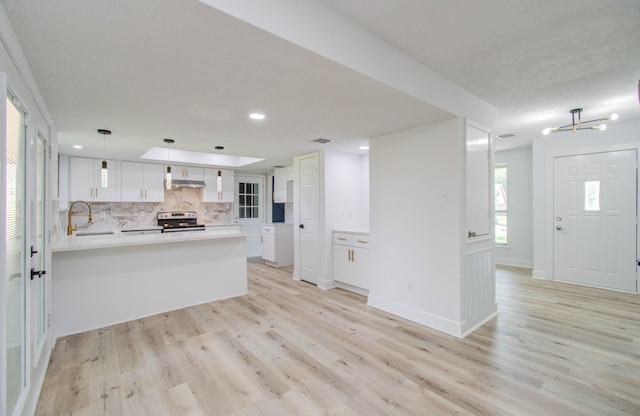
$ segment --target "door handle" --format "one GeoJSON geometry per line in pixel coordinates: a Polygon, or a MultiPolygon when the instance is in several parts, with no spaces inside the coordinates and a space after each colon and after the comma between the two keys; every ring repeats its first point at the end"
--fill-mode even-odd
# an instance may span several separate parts
{"type": "Polygon", "coordinates": [[[38,253],[38,252],[33,245],[32,245],[30,249],[30,257],[33,257],[33,255],[38,253]]]}
{"type": "Polygon", "coordinates": [[[35,280],[34,279],[36,275],[39,279],[40,278],[47,273],[46,272],[45,270],[35,270],[35,268],[31,268],[31,280],[35,280]]]}
{"type": "Polygon", "coordinates": [[[300,224],[299,227],[301,229],[305,228],[304,227],[304,224],[300,224]]]}
{"type": "Polygon", "coordinates": [[[562,227],[560,226],[556,226],[556,230],[560,231],[561,229],[562,231],[562,227]]]}

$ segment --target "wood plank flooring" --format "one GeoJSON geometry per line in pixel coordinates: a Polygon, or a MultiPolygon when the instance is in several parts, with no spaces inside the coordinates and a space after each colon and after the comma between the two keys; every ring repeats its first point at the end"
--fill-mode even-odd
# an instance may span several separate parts
{"type": "Polygon", "coordinates": [[[36,414],[51,415],[393,415],[640,415],[640,296],[531,279],[520,269],[497,269],[498,316],[462,341],[366,306],[366,298],[340,289],[323,291],[310,284],[291,280],[291,269],[277,270],[251,258],[248,263],[249,295],[193,307],[59,339],[52,355],[36,414]]]}

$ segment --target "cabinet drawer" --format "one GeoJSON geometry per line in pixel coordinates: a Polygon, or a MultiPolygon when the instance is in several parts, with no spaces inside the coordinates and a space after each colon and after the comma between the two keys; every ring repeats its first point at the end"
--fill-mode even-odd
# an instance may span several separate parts
{"type": "Polygon", "coordinates": [[[262,233],[265,234],[274,234],[274,231],[275,227],[270,225],[263,225],[262,228],[262,233]]]}
{"type": "Polygon", "coordinates": [[[365,235],[353,235],[353,245],[356,247],[369,248],[369,236],[365,235]]]}
{"type": "Polygon", "coordinates": [[[354,235],[350,234],[342,233],[334,233],[333,236],[333,242],[334,244],[347,245],[353,245],[354,235]]]}

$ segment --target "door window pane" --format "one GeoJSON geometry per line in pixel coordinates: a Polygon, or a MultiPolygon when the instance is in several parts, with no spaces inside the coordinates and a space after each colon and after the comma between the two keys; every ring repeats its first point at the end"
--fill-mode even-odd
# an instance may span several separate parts
{"type": "Polygon", "coordinates": [[[6,168],[5,244],[6,262],[6,291],[3,295],[5,304],[6,352],[6,409],[0,409],[9,415],[13,412],[20,394],[26,386],[26,346],[25,315],[26,273],[24,251],[25,223],[24,219],[25,207],[25,146],[26,142],[25,119],[24,111],[10,98],[6,99],[6,121],[5,142],[6,150],[4,163],[6,168]]]}
{"type": "Polygon", "coordinates": [[[584,211],[600,211],[600,181],[584,181],[584,211]]]}
{"type": "Polygon", "coordinates": [[[495,231],[494,236],[496,245],[507,245],[507,215],[508,209],[507,186],[507,165],[503,164],[495,165],[494,173],[495,211],[495,231]]]}
{"type": "Polygon", "coordinates": [[[259,218],[259,183],[244,183],[240,182],[239,185],[238,203],[239,209],[239,218],[259,218]]]}

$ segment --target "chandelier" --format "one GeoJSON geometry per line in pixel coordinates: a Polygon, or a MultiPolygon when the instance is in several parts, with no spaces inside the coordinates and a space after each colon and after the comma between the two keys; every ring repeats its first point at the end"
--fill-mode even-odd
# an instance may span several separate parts
{"type": "Polygon", "coordinates": [[[570,110],[572,117],[572,123],[570,124],[558,127],[548,127],[543,130],[544,135],[551,133],[566,131],[571,131],[574,133],[578,130],[605,130],[607,125],[601,122],[609,120],[613,121],[618,119],[618,114],[614,113],[609,116],[586,121],[581,121],[581,116],[582,108],[578,108],[570,110]],[[592,123],[599,123],[601,124],[585,126],[592,123]]]}

